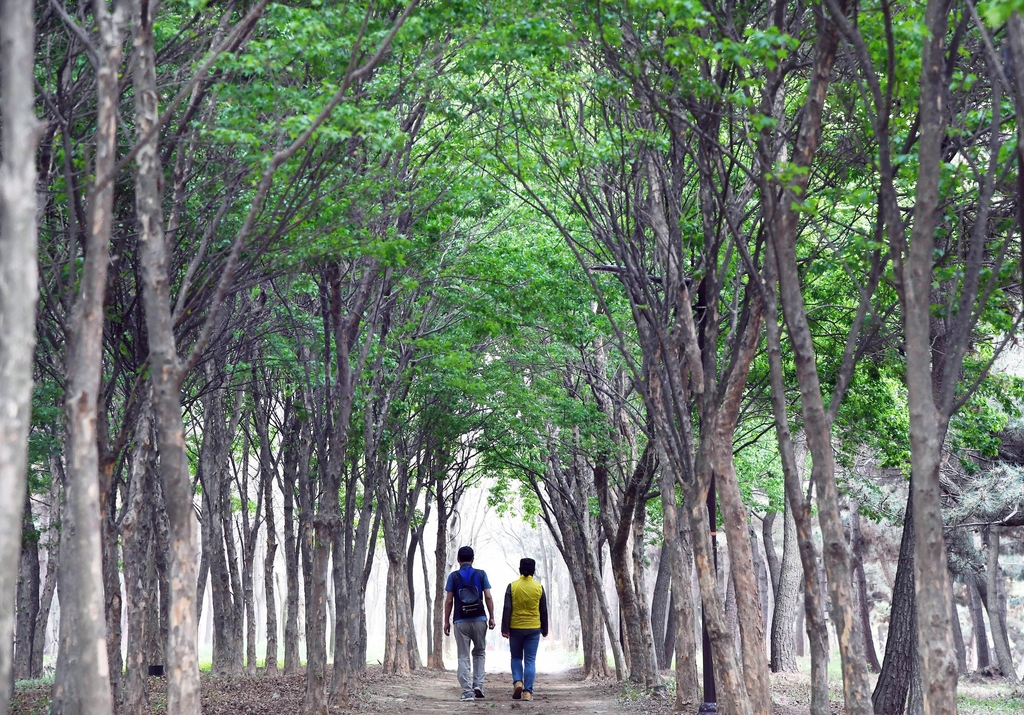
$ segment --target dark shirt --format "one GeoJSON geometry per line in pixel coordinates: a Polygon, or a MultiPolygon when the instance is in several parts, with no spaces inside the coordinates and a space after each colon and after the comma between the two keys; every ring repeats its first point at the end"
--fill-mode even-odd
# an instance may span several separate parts
{"type": "Polygon", "coordinates": [[[481,603],[485,604],[485,591],[491,588],[490,584],[485,571],[475,569],[469,564],[461,564],[459,571],[454,571],[449,574],[445,588],[446,592],[451,592],[454,596],[454,604],[453,621],[488,621],[487,614],[476,617],[468,618],[463,617],[461,603],[458,597],[458,589],[472,585],[478,589],[481,603]],[[455,574],[459,575],[457,587],[456,584],[455,574]]]}

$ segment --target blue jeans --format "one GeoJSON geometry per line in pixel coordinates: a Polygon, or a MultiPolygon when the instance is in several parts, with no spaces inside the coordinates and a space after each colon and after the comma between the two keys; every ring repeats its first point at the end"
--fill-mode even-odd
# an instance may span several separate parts
{"type": "Polygon", "coordinates": [[[513,684],[517,681],[522,681],[524,685],[524,690],[532,694],[536,671],[536,656],[541,636],[540,629],[510,629],[509,638],[509,643],[511,655],[511,667],[513,684]]]}

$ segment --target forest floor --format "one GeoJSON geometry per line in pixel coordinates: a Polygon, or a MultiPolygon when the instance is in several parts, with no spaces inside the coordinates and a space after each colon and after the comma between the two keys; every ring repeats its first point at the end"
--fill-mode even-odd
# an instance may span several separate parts
{"type": "MultiPolygon", "coordinates": [[[[610,680],[584,681],[577,670],[538,675],[533,702],[513,701],[506,674],[489,673],[484,685],[485,699],[472,702],[459,702],[460,691],[454,673],[420,670],[408,677],[384,676],[379,666],[370,666],[362,678],[356,700],[346,708],[332,708],[332,713],[421,713],[425,715],[444,715],[463,710],[476,715],[511,713],[518,715],[669,715],[672,707],[672,697],[656,698],[610,680]]],[[[301,713],[305,689],[305,675],[274,678],[252,677],[232,678],[211,676],[203,673],[203,712],[207,715],[295,715],[301,713]]],[[[960,715],[999,715],[1024,712],[1024,687],[965,677],[959,685],[960,715]]],[[[775,715],[804,715],[808,713],[809,679],[805,674],[774,674],[771,679],[775,715]]],[[[15,715],[44,715],[48,713],[51,684],[44,681],[18,682],[11,712],[15,715]]],[[[161,678],[151,678],[149,691],[150,711],[154,715],[166,712],[166,682],[161,678]]],[[[832,713],[843,713],[839,684],[832,689],[832,713]]]]}

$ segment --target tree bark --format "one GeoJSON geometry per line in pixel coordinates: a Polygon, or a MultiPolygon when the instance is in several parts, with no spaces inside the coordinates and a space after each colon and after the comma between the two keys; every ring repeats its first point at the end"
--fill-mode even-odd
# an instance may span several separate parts
{"type": "Polygon", "coordinates": [[[232,591],[225,539],[233,539],[233,534],[225,532],[225,524],[230,525],[230,484],[227,478],[229,439],[225,433],[224,390],[217,383],[212,360],[206,367],[208,385],[203,400],[203,424],[199,458],[199,478],[202,485],[203,512],[202,529],[203,551],[209,567],[213,629],[212,671],[216,674],[242,675],[242,644],[237,639],[235,598],[232,591]]]}
{"type": "Polygon", "coordinates": [[[153,541],[153,524],[149,513],[151,506],[147,496],[152,490],[156,467],[148,398],[139,412],[134,428],[134,448],[132,453],[127,501],[122,526],[127,623],[126,679],[123,709],[124,715],[142,715],[148,711],[148,694],[147,629],[154,625],[149,617],[157,594],[147,587],[147,566],[153,541]]]}
{"type": "Polygon", "coordinates": [[[197,554],[192,493],[181,408],[180,391],[183,376],[177,350],[170,304],[169,259],[164,227],[161,188],[163,173],[157,148],[158,96],[156,78],[153,24],[158,3],[145,0],[133,0],[134,88],[137,138],[139,142],[135,188],[143,287],[142,293],[148,334],[154,414],[157,431],[160,472],[169,528],[169,572],[168,635],[166,643],[166,671],[168,678],[168,712],[194,713],[200,711],[200,697],[196,622],[197,554]]]}
{"type": "Polygon", "coordinates": [[[972,620],[972,628],[976,646],[977,670],[989,667],[991,660],[983,611],[983,607],[975,580],[977,576],[971,571],[966,577],[969,592],[970,608],[972,620]]]}
{"type": "Polygon", "coordinates": [[[987,607],[992,634],[993,644],[999,669],[1003,677],[1016,681],[1017,678],[1007,634],[1005,597],[999,564],[1000,534],[999,527],[992,526],[986,529],[984,534],[987,545],[986,551],[987,607]]]}
{"type": "MultiPolygon", "coordinates": [[[[937,409],[932,361],[931,294],[935,242],[934,237],[939,201],[939,183],[946,123],[944,92],[945,39],[950,8],[948,0],[928,0],[924,17],[929,36],[923,44],[920,83],[920,133],[918,141],[918,165],[913,228],[902,274],[904,332],[906,344],[906,379],[909,409],[915,542],[914,575],[924,711],[928,715],[956,711],[957,666],[950,625],[950,585],[942,518],[939,473],[942,444],[949,419],[937,409]]],[[[958,375],[947,375],[945,379],[956,380],[958,375]]],[[[893,246],[894,251],[902,251],[902,246],[893,246]]]]}
{"type": "MultiPolygon", "coordinates": [[[[65,543],[60,593],[62,610],[69,614],[61,623],[74,629],[65,643],[66,657],[62,664],[72,670],[69,679],[60,678],[64,686],[61,702],[70,708],[80,708],[82,715],[109,715],[113,708],[105,634],[100,493],[100,474],[97,420],[103,353],[104,296],[108,271],[113,208],[113,187],[111,182],[90,192],[87,244],[79,291],[73,308],[67,344],[65,402],[67,418],[67,501],[69,516],[73,521],[73,537],[65,543]]],[[[105,2],[95,1],[93,11],[100,37],[99,64],[97,72],[97,118],[95,176],[97,181],[111,173],[115,164],[121,52],[124,7],[118,2],[110,13],[105,2]]]]}
{"type": "MultiPolygon", "coordinates": [[[[7,0],[0,2],[0,119],[0,147],[3,159],[0,165],[0,492],[5,496],[0,501],[0,715],[6,715],[11,697],[13,648],[15,631],[14,616],[22,539],[22,521],[20,517],[26,493],[28,445],[33,384],[33,358],[36,341],[35,318],[38,291],[35,152],[39,124],[35,116],[34,63],[35,20],[33,3],[7,0]]],[[[38,588],[38,554],[36,558],[36,592],[38,588]]]]}
{"type": "Polygon", "coordinates": [[[259,459],[264,521],[266,532],[266,550],[264,558],[263,571],[266,613],[266,637],[265,676],[275,676],[279,675],[278,658],[278,640],[277,611],[274,587],[274,567],[277,548],[277,539],[275,523],[273,486],[277,468],[270,437],[270,425],[272,406],[270,393],[261,394],[258,381],[254,380],[253,395],[256,406],[253,416],[259,443],[259,459]]]}
{"type": "Polygon", "coordinates": [[[661,547],[651,605],[651,614],[652,632],[655,644],[658,669],[663,670],[670,666],[671,655],[666,659],[665,650],[668,614],[671,607],[670,598],[671,574],[669,560],[666,555],[670,547],[663,542],[661,547]]]}
{"type": "Polygon", "coordinates": [[[855,504],[850,509],[850,520],[851,542],[854,558],[854,574],[856,582],[858,605],[861,623],[861,630],[865,643],[865,651],[870,669],[874,672],[880,672],[881,668],[873,642],[870,614],[870,606],[864,563],[864,552],[866,545],[860,528],[860,515],[855,504]]]}
{"type": "Polygon", "coordinates": [[[874,712],[878,715],[899,715],[903,712],[913,676],[913,663],[918,658],[917,645],[916,603],[914,585],[914,552],[915,526],[913,506],[913,492],[908,497],[896,575],[891,601],[890,620],[885,652],[881,670],[872,697],[874,712]]]}
{"type": "Polygon", "coordinates": [[[301,421],[299,410],[295,409],[290,413],[283,442],[283,521],[287,598],[284,638],[284,675],[297,674],[299,667],[299,636],[298,613],[299,609],[298,546],[296,538],[294,505],[296,486],[300,463],[308,473],[309,452],[308,429],[301,421]]]}
{"type": "MultiPolygon", "coordinates": [[[[801,565],[796,522],[788,495],[786,496],[783,518],[784,531],[783,540],[783,553],[779,569],[779,584],[776,590],[775,609],[773,613],[771,628],[771,667],[773,672],[797,672],[794,632],[794,627],[799,609],[799,599],[801,572],[801,565]]],[[[765,537],[767,546],[770,536],[766,532],[765,537]]]]}
{"type": "MultiPolygon", "coordinates": [[[[773,414],[783,471],[787,512],[793,515],[796,540],[803,573],[804,621],[809,643],[811,659],[811,697],[810,710],[813,715],[826,715],[829,711],[828,670],[828,636],[820,585],[817,550],[812,538],[810,507],[804,499],[801,468],[806,461],[806,453],[801,449],[799,459],[790,431],[781,350],[781,336],[775,287],[778,260],[775,249],[769,244],[765,265],[766,330],[773,414]]],[[[801,650],[803,641],[800,635],[801,650]]]]}
{"type": "Polygon", "coordinates": [[[22,528],[21,550],[17,589],[13,674],[14,679],[26,679],[30,677],[33,654],[34,627],[39,609],[40,570],[38,547],[39,533],[34,524],[30,496],[26,494],[21,524],[22,528]]]}
{"type": "Polygon", "coordinates": [[[58,527],[61,521],[62,503],[59,474],[61,465],[59,457],[53,456],[50,461],[51,467],[51,479],[47,550],[46,573],[41,595],[39,609],[33,631],[32,662],[29,677],[34,679],[42,676],[43,666],[43,652],[45,648],[46,636],[51,607],[58,580],[60,556],[60,531],[58,527]]]}

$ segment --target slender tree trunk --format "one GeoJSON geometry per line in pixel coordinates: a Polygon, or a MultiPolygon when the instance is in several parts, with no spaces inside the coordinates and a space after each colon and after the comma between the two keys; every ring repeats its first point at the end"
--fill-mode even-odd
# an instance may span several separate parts
{"type": "Polygon", "coordinates": [[[29,677],[34,679],[42,676],[44,651],[51,607],[58,580],[60,556],[58,525],[61,519],[60,515],[62,511],[58,474],[59,457],[51,457],[51,468],[50,511],[48,530],[46,573],[33,633],[32,660],[29,677]]]}
{"type": "Polygon", "coordinates": [[[865,643],[865,651],[869,666],[873,672],[880,672],[881,668],[873,641],[870,614],[870,605],[864,563],[864,551],[866,547],[861,530],[859,513],[854,503],[850,510],[850,520],[851,542],[854,558],[854,572],[862,631],[865,643]]]}
{"type": "MultiPolygon", "coordinates": [[[[675,614],[675,629],[672,635],[676,654],[675,672],[676,678],[675,711],[689,710],[700,702],[700,691],[697,675],[694,607],[690,585],[693,559],[688,520],[680,520],[677,505],[677,495],[674,477],[668,469],[662,468],[659,472],[659,485],[662,502],[663,539],[662,558],[668,565],[669,577],[672,583],[672,610],[675,614]]],[[[667,648],[662,652],[666,657],[665,667],[669,665],[667,648]]]]}
{"type": "Polygon", "coordinates": [[[989,527],[984,534],[987,545],[986,551],[987,607],[996,659],[1002,676],[1016,681],[1017,678],[1007,634],[1006,621],[1005,595],[1002,585],[1001,571],[999,565],[1000,534],[999,527],[989,527]]]}
{"type": "Polygon", "coordinates": [[[153,538],[147,495],[152,489],[151,479],[156,465],[153,449],[151,421],[148,400],[140,411],[134,427],[135,444],[131,459],[129,488],[122,528],[124,557],[127,628],[126,682],[123,709],[124,715],[143,715],[148,711],[147,668],[147,627],[153,627],[148,616],[152,610],[155,593],[148,588],[146,575],[148,558],[153,538]]]}
{"type": "Polygon", "coordinates": [[[308,530],[309,548],[312,554],[312,567],[310,571],[311,593],[307,600],[306,627],[307,661],[306,694],[303,715],[327,715],[327,692],[328,680],[326,642],[326,610],[328,566],[331,539],[326,527],[318,516],[312,524],[313,528],[308,530]]]}
{"type": "Polygon", "coordinates": [[[26,493],[22,521],[22,536],[20,562],[18,574],[16,609],[16,623],[14,643],[14,679],[26,679],[30,677],[33,654],[32,649],[35,624],[39,608],[40,570],[38,545],[39,532],[35,527],[31,507],[31,500],[26,493]]]}
{"type": "MultiPolygon", "coordinates": [[[[97,413],[103,354],[104,293],[107,280],[112,220],[113,186],[110,182],[90,194],[87,246],[79,291],[72,313],[66,360],[67,378],[65,400],[68,426],[67,500],[69,516],[73,519],[73,537],[65,545],[65,577],[61,579],[61,607],[70,611],[62,624],[74,628],[64,664],[72,670],[71,679],[61,681],[72,688],[62,693],[71,708],[80,707],[82,715],[109,715],[113,708],[105,634],[97,413]]],[[[115,4],[113,13],[108,11],[106,2],[95,1],[93,12],[98,27],[101,46],[97,76],[98,115],[97,120],[95,174],[97,181],[111,173],[114,168],[119,94],[118,78],[121,64],[121,31],[124,19],[123,6],[115,4]]]]}
{"type": "MultiPolygon", "coordinates": [[[[955,594],[951,593],[950,597],[952,608],[951,618],[953,627],[953,636],[957,654],[958,670],[961,675],[968,674],[966,658],[966,647],[956,603],[955,594]]],[[[956,580],[951,577],[951,585],[956,580]]]]}
{"type": "MultiPolygon", "coordinates": [[[[813,715],[826,715],[829,711],[828,670],[828,637],[820,586],[817,550],[812,539],[810,509],[804,498],[801,468],[807,457],[803,451],[797,452],[790,431],[781,350],[781,336],[775,287],[778,263],[775,247],[768,245],[766,260],[766,330],[773,414],[783,471],[787,513],[793,516],[796,541],[803,573],[804,608],[805,626],[809,641],[811,660],[811,697],[810,710],[813,715]]],[[[800,647],[804,643],[800,635],[800,647]]]]}
{"type": "Polygon", "coordinates": [[[298,545],[296,537],[294,506],[295,494],[300,468],[304,469],[307,475],[309,467],[309,451],[308,430],[300,421],[297,409],[292,415],[284,442],[283,497],[283,518],[287,592],[287,604],[285,624],[284,674],[289,675],[297,674],[299,667],[299,627],[298,620],[299,610],[298,545]]]}
{"type": "MultiPolygon", "coordinates": [[[[774,672],[796,672],[797,668],[794,633],[794,627],[799,609],[799,600],[801,568],[796,522],[790,502],[787,497],[783,517],[784,532],[783,541],[783,553],[779,568],[780,573],[771,630],[771,667],[774,672]]],[[[801,640],[803,634],[797,633],[801,640]]],[[[766,546],[768,537],[766,533],[766,546]]]]}
{"type": "MultiPolygon", "coordinates": [[[[940,462],[947,421],[936,407],[932,364],[931,295],[935,241],[934,234],[939,203],[939,181],[946,125],[944,94],[945,37],[950,9],[948,0],[928,0],[923,17],[930,36],[923,43],[920,83],[920,133],[918,143],[919,160],[915,199],[914,223],[902,275],[904,332],[906,345],[906,379],[909,409],[915,542],[914,575],[924,711],[929,715],[956,711],[957,666],[950,625],[950,585],[941,509],[940,462]]],[[[902,251],[902,246],[893,246],[893,251],[902,251]]]]}
{"type": "Polygon", "coordinates": [[[668,667],[669,663],[665,656],[665,647],[668,615],[670,608],[671,574],[667,551],[671,547],[667,547],[663,541],[660,552],[651,605],[651,622],[658,668],[662,670],[668,667]]]}
{"type": "Polygon", "coordinates": [[[872,698],[875,714],[880,715],[899,715],[903,712],[913,676],[913,665],[918,657],[916,636],[917,632],[914,582],[914,552],[915,524],[913,506],[913,493],[908,498],[896,575],[891,602],[889,627],[884,658],[872,698]]]}
{"type": "Polygon", "coordinates": [[[436,502],[437,526],[434,553],[435,576],[433,592],[433,607],[430,626],[433,630],[433,648],[428,654],[427,664],[429,668],[443,670],[443,608],[448,561],[448,532],[447,516],[453,512],[448,509],[444,496],[444,486],[443,475],[435,475],[434,494],[436,502]]]}
{"type": "Polygon", "coordinates": [[[664,692],[665,688],[661,681],[654,639],[651,629],[651,618],[647,600],[647,591],[645,571],[645,550],[646,500],[643,495],[637,500],[633,522],[633,546],[632,553],[633,587],[636,597],[641,639],[641,647],[645,650],[644,659],[652,675],[650,684],[656,692],[664,692]]]}
{"type": "Polygon", "coordinates": [[[123,698],[123,665],[121,652],[122,638],[121,626],[122,610],[121,582],[119,568],[120,560],[116,511],[117,492],[113,485],[113,472],[116,462],[112,459],[103,463],[101,471],[101,521],[102,559],[104,578],[104,590],[107,654],[110,672],[110,684],[114,710],[120,710],[123,698]]]}
{"type": "MultiPolygon", "coordinates": [[[[808,446],[812,456],[812,477],[817,493],[824,557],[831,599],[832,619],[837,631],[842,665],[846,709],[852,715],[867,715],[871,710],[869,681],[853,594],[851,559],[840,517],[829,416],[824,407],[813,341],[803,298],[796,253],[798,222],[797,203],[803,200],[809,174],[803,174],[794,186],[787,187],[777,205],[772,207],[773,219],[770,235],[773,244],[782,305],[794,356],[808,446]]],[[[818,23],[818,35],[814,65],[793,158],[795,165],[807,168],[812,164],[820,137],[822,112],[838,45],[838,30],[822,16],[818,23]]]]}
{"type": "Polygon", "coordinates": [[[264,477],[263,483],[264,491],[264,516],[267,533],[266,554],[264,560],[264,577],[266,608],[266,623],[267,643],[265,665],[265,674],[270,677],[279,675],[278,664],[278,640],[277,611],[274,587],[274,566],[277,547],[277,542],[274,519],[273,496],[273,475],[268,472],[264,477]]]}
{"type": "Polygon", "coordinates": [[[976,646],[977,670],[990,667],[991,660],[982,604],[976,583],[977,576],[972,572],[966,576],[969,591],[970,607],[972,619],[972,628],[976,646]]]}
{"type": "MultiPolygon", "coordinates": [[[[0,501],[0,715],[6,715],[11,697],[14,632],[14,617],[22,536],[22,510],[26,489],[34,350],[36,342],[35,315],[38,292],[35,149],[39,124],[35,116],[34,63],[35,16],[33,3],[4,0],[0,5],[0,123],[0,149],[3,159],[0,168],[0,494],[5,495],[0,501]]],[[[38,558],[36,554],[36,591],[38,591],[38,558]]]]}
{"type": "MultiPolygon", "coordinates": [[[[180,399],[182,369],[179,361],[170,306],[169,265],[160,188],[163,177],[155,133],[137,153],[136,200],[143,285],[142,290],[148,336],[154,411],[160,458],[160,471],[169,527],[169,573],[168,638],[166,644],[166,671],[168,675],[168,713],[195,713],[200,711],[200,700],[196,618],[197,555],[193,501],[180,399]]],[[[137,137],[141,143],[156,125],[158,117],[153,24],[158,3],[145,0],[133,0],[134,87],[137,137]]]]}

